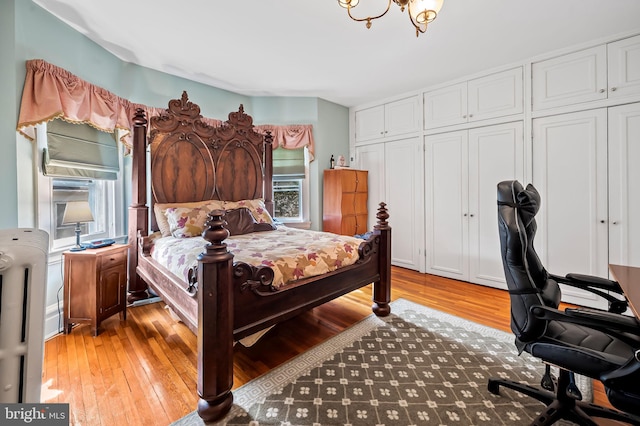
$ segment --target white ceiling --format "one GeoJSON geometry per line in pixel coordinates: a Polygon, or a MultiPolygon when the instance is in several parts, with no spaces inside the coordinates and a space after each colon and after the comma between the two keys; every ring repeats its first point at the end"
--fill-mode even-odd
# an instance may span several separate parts
{"type": "MultiPolygon", "coordinates": [[[[108,0],[33,0],[39,5],[123,60],[245,95],[294,96],[318,97],[346,106],[352,106],[441,83],[485,70],[523,61],[545,53],[614,35],[625,35],[640,29],[640,0],[446,0],[438,17],[418,39],[407,15],[394,4],[386,16],[372,22],[372,27],[367,31],[365,24],[352,21],[335,0],[108,0]]],[[[386,7],[386,0],[362,0],[353,13],[380,10],[386,7]]]]}

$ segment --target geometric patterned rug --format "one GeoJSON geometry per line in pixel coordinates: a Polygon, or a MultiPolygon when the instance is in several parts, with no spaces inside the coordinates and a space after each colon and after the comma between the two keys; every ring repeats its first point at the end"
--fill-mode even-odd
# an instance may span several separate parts
{"type": "MultiPolygon", "coordinates": [[[[488,377],[502,377],[538,386],[544,369],[543,364],[526,353],[517,356],[513,335],[438,311],[403,299],[392,302],[392,315],[382,319],[372,315],[323,343],[235,390],[232,411],[218,424],[225,425],[467,425],[527,425],[543,408],[542,404],[515,391],[501,388],[500,395],[493,395],[487,389],[488,377]]],[[[175,426],[202,425],[202,421],[195,412],[174,423],[175,426]]],[[[591,389],[585,382],[579,385],[585,401],[591,400],[591,389]]]]}

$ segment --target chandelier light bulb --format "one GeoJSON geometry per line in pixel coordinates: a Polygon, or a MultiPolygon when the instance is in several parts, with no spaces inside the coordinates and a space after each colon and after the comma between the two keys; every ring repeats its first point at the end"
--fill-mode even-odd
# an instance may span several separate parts
{"type": "Polygon", "coordinates": [[[344,8],[352,8],[356,7],[359,3],[359,0],[338,0],[339,5],[344,8]]]}

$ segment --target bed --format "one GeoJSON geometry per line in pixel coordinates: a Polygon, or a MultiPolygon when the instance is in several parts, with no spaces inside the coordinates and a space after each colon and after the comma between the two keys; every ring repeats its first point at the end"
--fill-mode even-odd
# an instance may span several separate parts
{"type": "MultiPolygon", "coordinates": [[[[373,283],[373,312],[380,317],[390,314],[390,261],[391,233],[385,204],[381,203],[376,215],[378,222],[368,238],[358,240],[357,256],[353,263],[315,276],[302,277],[279,286],[274,284],[276,275],[269,265],[256,265],[236,260],[229,246],[236,245],[235,236],[230,237],[225,213],[229,205],[242,207],[246,201],[257,202],[273,216],[272,182],[272,137],[270,133],[261,134],[254,129],[252,119],[242,108],[230,113],[227,122],[215,126],[201,116],[199,106],[191,102],[185,91],[181,97],[170,101],[167,109],[147,121],[144,110],[138,109],[134,117],[132,160],[132,203],[129,209],[129,302],[146,298],[150,287],[197,336],[198,352],[197,370],[198,414],[206,421],[214,421],[225,415],[233,404],[233,344],[237,341],[363,286],[373,283]],[[196,264],[184,274],[177,273],[152,256],[162,233],[154,210],[192,206],[200,203],[223,207],[207,210],[208,218],[202,233],[202,248],[196,264]]],[[[250,237],[276,231],[259,231],[250,237]]],[[[174,253],[176,249],[170,248],[165,252],[174,253]]]]}

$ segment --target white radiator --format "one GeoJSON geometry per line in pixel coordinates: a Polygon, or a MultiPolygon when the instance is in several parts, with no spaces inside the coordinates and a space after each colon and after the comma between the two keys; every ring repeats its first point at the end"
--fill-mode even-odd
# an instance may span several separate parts
{"type": "Polygon", "coordinates": [[[40,403],[44,342],[44,322],[49,235],[43,230],[22,228],[19,229],[0,230],[0,403],[40,403]]]}

